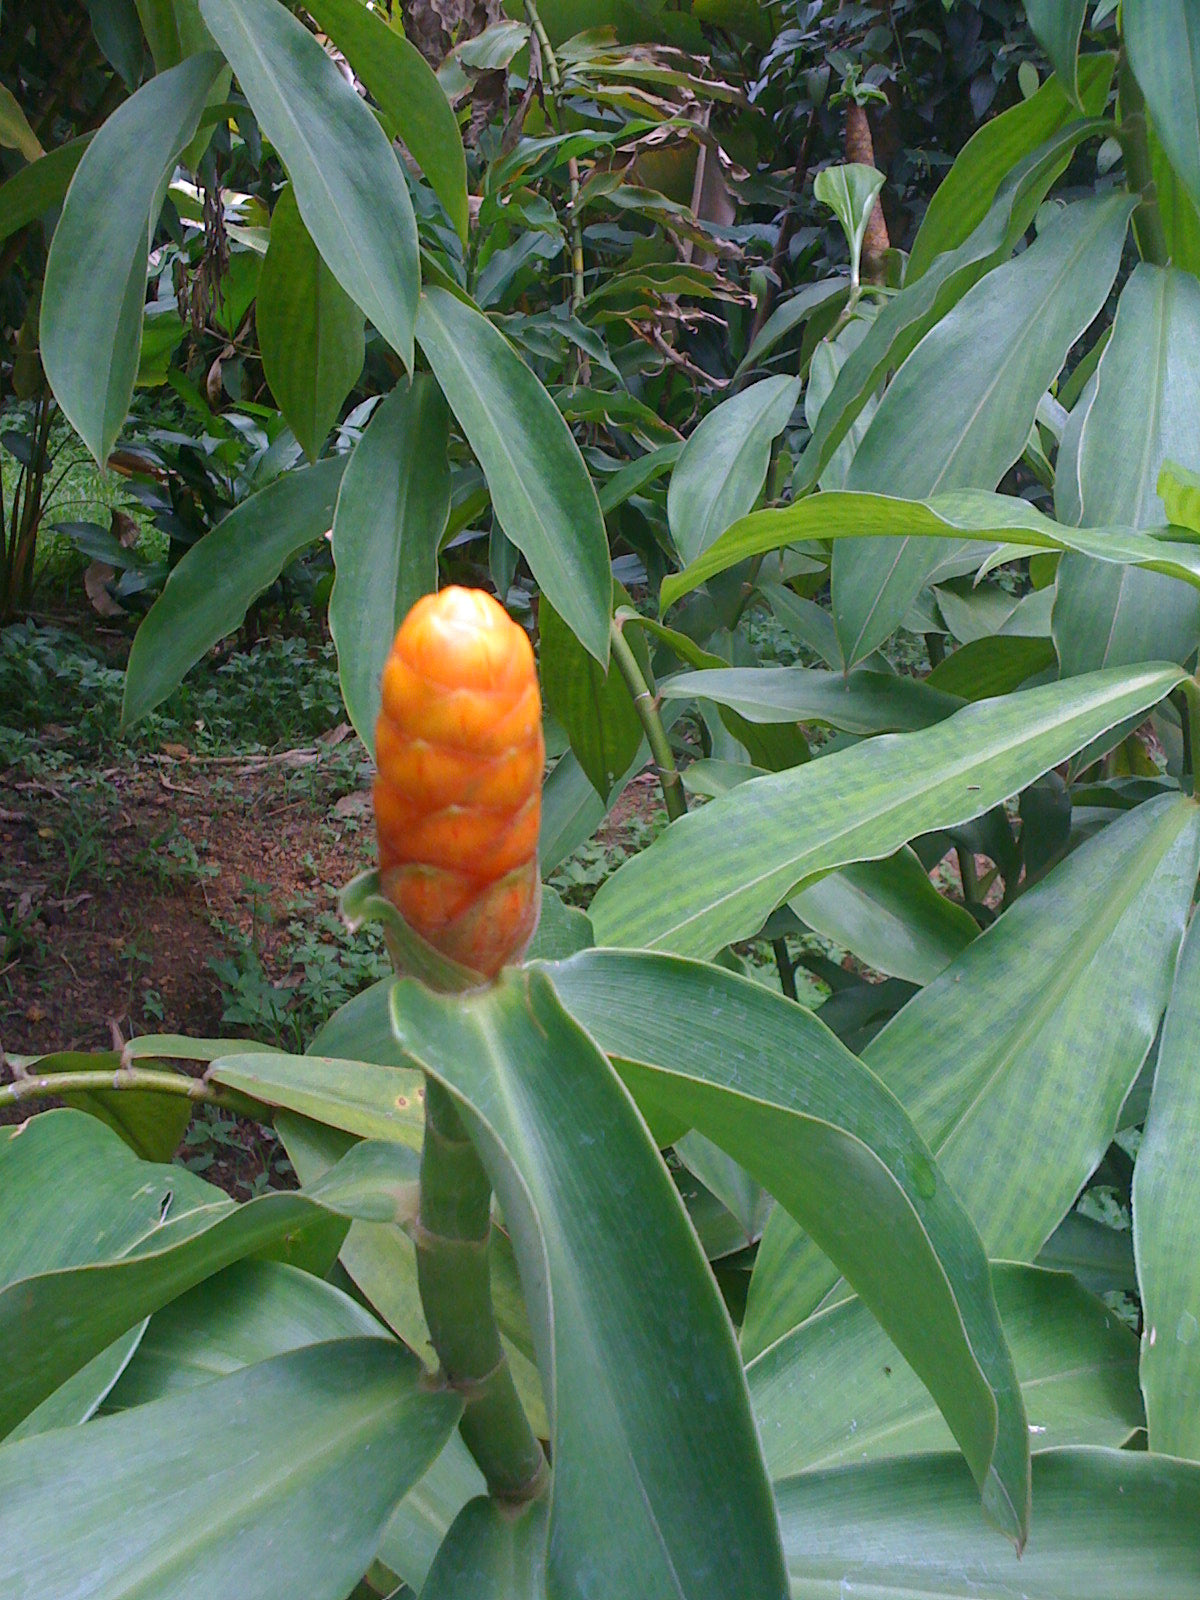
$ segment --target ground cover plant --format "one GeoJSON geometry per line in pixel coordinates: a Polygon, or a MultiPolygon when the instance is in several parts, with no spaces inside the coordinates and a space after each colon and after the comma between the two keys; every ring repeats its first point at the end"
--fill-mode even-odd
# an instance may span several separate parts
{"type": "MultiPolygon", "coordinates": [[[[140,591],[147,604],[120,683],[123,738],[176,713],[193,667],[289,583],[327,608],[345,720],[379,765],[380,861],[342,894],[361,962],[328,1017],[281,1010],[276,1037],[138,1032],[107,1049],[14,1055],[0,1129],[0,1594],[352,1596],[822,1596],[1184,1600],[1200,1591],[1200,1225],[1195,1169],[1200,747],[1200,371],[1200,12],[1191,0],[1033,4],[1012,102],[967,138],[914,226],[901,231],[916,162],[899,158],[893,189],[849,136],[901,80],[880,63],[947,9],[976,83],[1003,85],[1024,26],[1015,7],[790,7],[740,22],[740,7],[526,6],[440,48],[438,74],[392,18],[355,0],[184,0],[106,12],[128,71],[85,148],[47,152],[17,103],[0,108],[25,163],[0,191],[53,220],[41,273],[37,382],[101,465],[128,466],[170,543],[161,576],[140,591]],[[766,186],[777,227],[761,262],[704,185],[743,116],[788,128],[788,84],[804,84],[792,184],[766,186]],[[216,337],[207,315],[186,339],[174,267],[213,261],[222,226],[249,257],[253,292],[197,387],[179,354],[216,337]],[[237,1199],[172,1157],[192,1126],[266,1127],[280,1148],[237,1199]],[[451,580],[493,588],[494,646],[392,645],[402,618],[456,613],[451,580]],[[132,401],[161,317],[173,317],[165,381],[210,444],[149,437],[132,401]],[[540,921],[491,891],[527,870],[538,821],[540,921]],[[633,807],[618,862],[587,841],[633,807]],[[520,763],[544,736],[553,765],[541,789],[520,763]],[[692,203],[666,191],[685,156],[692,203]]],[[[95,866],[84,806],[63,821],[64,898],[95,866]]],[[[250,958],[225,969],[232,1025],[263,1013],[250,958]]],[[[5,735],[27,782],[46,782],[47,749],[17,722],[5,735]]],[[[3,641],[23,661],[48,643],[23,625],[3,641]]]]}

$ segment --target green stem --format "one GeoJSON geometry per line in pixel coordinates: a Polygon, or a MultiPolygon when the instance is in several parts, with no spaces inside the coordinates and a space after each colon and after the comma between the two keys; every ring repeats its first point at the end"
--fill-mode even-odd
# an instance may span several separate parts
{"type": "Polygon", "coordinates": [[[448,1092],[432,1079],[426,1078],[425,1132],[421,1163],[420,1206],[415,1232],[419,1288],[425,1315],[446,1382],[464,1398],[460,1432],[485,1477],[491,1496],[512,1503],[535,1499],[548,1483],[548,1463],[522,1407],[496,1324],[490,1284],[491,1193],[489,1180],[448,1092]]]}
{"type": "Polygon", "coordinates": [[[614,618],[609,629],[613,659],[628,688],[651,750],[669,819],[674,822],[686,814],[687,806],[681,778],[655,699],[619,623],[614,618]]]}
{"type": "Polygon", "coordinates": [[[57,1073],[24,1072],[11,1083],[0,1085],[0,1107],[45,1098],[58,1098],[67,1094],[127,1091],[159,1093],[209,1104],[260,1119],[269,1118],[270,1108],[234,1091],[221,1088],[205,1081],[180,1074],[132,1067],[119,1067],[108,1070],[91,1069],[57,1073]]]}
{"type": "MultiPolygon", "coordinates": [[[[577,315],[584,298],[584,264],[581,220],[578,207],[580,188],[578,161],[572,156],[568,161],[570,204],[569,216],[572,248],[572,275],[571,312],[577,315]]],[[[525,8],[533,33],[537,40],[553,97],[555,118],[561,129],[561,112],[559,104],[562,81],[557,59],[534,0],[525,0],[525,8]]]]}
{"type": "Polygon", "coordinates": [[[798,1001],[798,995],[795,978],[795,966],[790,957],[785,937],[771,941],[783,993],[789,1000],[798,1001]]]}
{"type": "Polygon", "coordinates": [[[1179,702],[1183,740],[1183,768],[1185,777],[1191,777],[1192,791],[1196,791],[1197,776],[1200,772],[1200,678],[1188,676],[1180,684],[1181,698],[1179,702]]]}
{"type": "Polygon", "coordinates": [[[1155,265],[1166,265],[1170,256],[1152,169],[1144,97],[1122,49],[1118,70],[1118,96],[1119,120],[1117,135],[1123,150],[1128,188],[1142,197],[1133,215],[1133,226],[1142,260],[1155,265]]]}
{"type": "Polygon", "coordinates": [[[974,855],[968,850],[958,846],[956,854],[960,872],[964,903],[969,910],[980,904],[978,883],[974,855]]]}

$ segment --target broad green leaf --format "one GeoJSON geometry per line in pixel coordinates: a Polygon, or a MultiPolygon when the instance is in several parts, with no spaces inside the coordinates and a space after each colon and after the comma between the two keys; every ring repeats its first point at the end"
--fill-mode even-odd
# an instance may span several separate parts
{"type": "Polygon", "coordinates": [[[1046,193],[1082,141],[1110,130],[1110,123],[1092,119],[1061,128],[1015,167],[1000,185],[985,215],[954,250],[941,253],[921,276],[888,302],[876,317],[866,337],[845,361],[798,467],[793,486],[797,496],[814,487],[837,447],[889,372],[897,369],[918,343],[989,269],[1004,261],[1028,227],[1046,193]]]}
{"type": "Polygon", "coordinates": [[[544,596],[538,606],[539,666],[545,703],[565,729],[574,754],[600,798],[607,802],[614,785],[636,757],[643,741],[642,725],[623,677],[613,664],[605,673],[597,661],[589,655],[544,596]]]}
{"type": "Polygon", "coordinates": [[[605,481],[598,496],[602,512],[606,515],[671,470],[684,448],[681,440],[660,446],[624,464],[605,481]]]}
{"type": "MultiPolygon", "coordinates": [[[[1024,450],[1039,402],[1061,369],[1071,347],[1102,308],[1117,272],[1134,201],[1119,194],[1080,201],[1064,210],[1025,252],[983,277],[921,341],[889,385],[847,475],[846,487],[924,497],[955,488],[993,489],[1024,450]]],[[[835,549],[832,571],[833,614],[847,666],[853,666],[889,637],[946,552],[919,545],[852,545],[835,549]]]]}
{"type": "Polygon", "coordinates": [[[1036,1263],[1052,1270],[1070,1272],[1086,1288],[1097,1294],[1118,1290],[1136,1293],[1138,1288],[1131,1233],[1097,1221],[1076,1211],[1068,1213],[1037,1256],[1036,1263]]]}
{"type": "MultiPolygon", "coordinates": [[[[752,1400],[771,1478],[874,1459],[942,1451],[952,1447],[951,1435],[928,1393],[859,1299],[852,1299],[814,1316],[756,1357],[746,1368],[752,1400]]],[[[1077,1444],[1122,1446],[1144,1423],[1137,1379],[1137,1338],[1112,1310],[1080,1288],[1068,1274],[1000,1263],[991,1269],[997,1304],[1022,1387],[1032,1444],[1038,1450],[1077,1444]]]]}
{"type": "Polygon", "coordinates": [[[1095,1448],[1054,1450],[1034,1458],[1033,1494],[1036,1511],[1029,1543],[1019,1560],[1003,1542],[980,1527],[967,1474],[955,1457],[919,1457],[799,1475],[776,1486],[793,1600],[1016,1600],[1189,1600],[1200,1585],[1200,1468],[1158,1456],[1095,1448]]]}
{"type": "Polygon", "coordinates": [[[306,10],[341,50],[382,111],[388,133],[400,135],[443,205],[462,242],[466,244],[468,223],[466,159],[457,118],[434,73],[417,48],[378,13],[370,11],[358,0],[317,0],[306,10]]]}
{"type": "Polygon", "coordinates": [[[254,1254],[296,1252],[314,1226],[327,1229],[329,1216],[351,1215],[369,1205],[392,1204],[396,1173],[387,1169],[388,1147],[375,1145],[366,1154],[375,1164],[336,1168],[305,1194],[270,1192],[240,1207],[184,1168],[139,1162],[115,1134],[81,1112],[59,1111],[36,1116],[0,1146],[0,1190],[4,1207],[0,1271],[0,1351],[22,1350],[21,1362],[10,1361],[0,1404],[0,1436],[6,1433],[56,1388],[136,1323],[223,1267],[254,1254]],[[47,1183],[47,1170],[70,1173],[70,1183],[47,1183]]]}
{"type": "Polygon", "coordinates": [[[213,644],[239,626],[249,606],[294,558],[329,531],[345,458],[331,458],[308,467],[290,470],[240,504],[211,531],[193,545],[170,574],[164,590],[141,623],[129,655],[122,712],[124,729],[161,703],[213,644]]]}
{"type": "Polygon", "coordinates": [[[277,0],[199,0],[201,13],[232,69],[263,130],[286,167],[304,223],[326,265],[410,370],[413,362],[413,336],[420,286],[418,239],[409,191],[389,141],[373,114],[306,28],[277,0]]]}
{"type": "MultiPolygon", "coordinates": [[[[1123,814],[1060,863],[895,1016],[867,1045],[862,1056],[899,1098],[930,1145],[994,1257],[1030,1261],[1061,1220],[1116,1133],[1123,1102],[1150,1048],[1167,999],[1200,862],[1200,806],[1179,794],[1160,797],[1123,814]]],[[[756,1349],[806,1316],[837,1279],[832,1268],[820,1274],[812,1245],[772,1219],[771,1263],[752,1285],[746,1323],[756,1349]]]]}
{"type": "Polygon", "coordinates": [[[1200,207],[1200,21],[1193,0],[1126,0],[1122,8],[1122,30],[1125,49],[1163,149],[1194,204],[1200,207]]]}
{"type": "Polygon", "coordinates": [[[929,688],[918,679],[863,668],[849,674],[799,667],[729,668],[682,673],[661,683],[660,692],[665,699],[700,699],[727,706],[752,723],[816,722],[861,735],[926,728],[961,709],[961,700],[929,688]]]}
{"type": "MultiPolygon", "coordinates": [[[[231,1054],[215,1061],[209,1071],[212,1080],[243,1091],[266,1103],[341,1130],[361,1139],[389,1140],[419,1151],[424,1132],[423,1089],[419,1074],[396,1065],[383,1065],[357,1055],[351,1058],[257,1053],[245,1056],[231,1054]]],[[[394,1044],[387,1060],[397,1059],[394,1044]]]]}
{"type": "Polygon", "coordinates": [[[1169,522],[1200,533],[1200,473],[1185,468],[1173,461],[1165,461],[1160,472],[1157,487],[1158,493],[1166,508],[1169,522]]]}
{"type": "Polygon", "coordinates": [[[179,155],[195,131],[209,90],[220,68],[219,57],[206,51],[149,80],[108,118],[83,153],[70,184],[48,256],[41,308],[41,357],[49,381],[63,412],[103,467],[126,418],[137,374],[151,226],[156,222],[162,191],[179,155]]]}
{"type": "Polygon", "coordinates": [[[928,983],[978,935],[978,926],[968,911],[938,893],[915,854],[907,848],[884,860],[857,863],[822,878],[791,899],[792,910],[808,927],[850,951],[875,970],[919,984],[928,983]]]}
{"type": "Polygon", "coordinates": [[[290,1351],[206,1385],[115,1416],[0,1447],[0,1536],[10,1594],[76,1596],[80,1600],[132,1600],[149,1595],[193,1597],[244,1594],[248,1572],[261,1600],[342,1600],[370,1564],[393,1508],[439,1453],[456,1422],[461,1403],[449,1391],[424,1388],[419,1363],[399,1347],[377,1339],[347,1339],[290,1351]]]}
{"type": "Polygon", "coordinates": [[[87,133],[47,152],[38,160],[23,167],[0,187],[0,242],[45,214],[63,200],[75,171],[92,136],[87,133]]]}
{"type": "MultiPolygon", "coordinates": [[[[1136,566],[1168,574],[1200,588],[1200,557],[1193,542],[1178,542],[1118,525],[1083,529],[1056,522],[1018,497],[967,490],[935,495],[927,501],[896,499],[881,495],[835,491],[809,497],[786,506],[754,512],[733,525],[708,551],[681,573],[665,577],[659,599],[664,610],[710,578],[749,557],[816,537],[838,540],[891,535],[914,539],[997,541],[1005,560],[1037,550],[1075,551],[1101,562],[1136,566]]],[[[1168,536],[1169,528],[1155,531],[1168,536]]]]}
{"type": "MultiPolygon", "coordinates": [[[[169,1162],[178,1147],[190,1120],[193,1104],[184,1096],[120,1089],[109,1091],[90,1091],[59,1096],[63,1103],[96,1117],[118,1134],[134,1153],[149,1161],[169,1162]]],[[[122,1066],[122,1052],[78,1052],[70,1051],[36,1058],[37,1075],[90,1070],[110,1070],[116,1075],[122,1066]]]]}
{"type": "MultiPolygon", "coordinates": [[[[427,1597],[423,1584],[460,1511],[471,1501],[485,1493],[486,1483],[456,1429],[435,1461],[404,1498],[383,1532],[376,1559],[427,1597]]],[[[513,1600],[525,1600],[523,1593],[513,1600]]]]}
{"type": "MultiPolygon", "coordinates": [[[[1037,93],[983,124],[967,142],[931,199],[913,245],[905,275],[906,287],[915,283],[944,251],[956,249],[983,219],[1007,176],[1038,146],[1056,135],[1078,114],[1062,83],[1074,84],[1074,70],[1065,81],[1052,76],[1037,93]]],[[[1096,119],[1103,110],[1115,62],[1111,55],[1086,56],[1079,64],[1079,90],[1086,116],[1096,119]]],[[[1052,8],[1042,0],[1043,10],[1052,8]]]]}
{"type": "Polygon", "coordinates": [[[455,1095],[496,1190],[520,1262],[551,1414],[553,1477],[547,1572],[550,1592],[619,1592],[633,1571],[643,1600],[742,1592],[771,1600],[786,1593],[775,1522],[732,1330],[675,1188],[625,1092],[597,1047],[561,1007],[544,973],[530,970],[504,973],[491,988],[466,996],[440,997],[407,980],[393,990],[393,1023],[403,1049],[455,1095]],[[696,1394],[697,1373],[704,1373],[703,1398],[696,1394]]]}
{"type": "Polygon", "coordinates": [[[422,1600],[493,1600],[544,1600],[549,1505],[543,1500],[512,1511],[485,1497],[478,1497],[463,1508],[453,1524],[421,1592],[422,1600]]]}
{"type": "Polygon", "coordinates": [[[892,1096],[813,1015],[756,984],[715,967],[648,955],[596,951],[547,969],[564,1002],[614,1059],[635,1095],[695,1128],[728,1152],[837,1256],[851,1282],[930,1387],[971,1465],[992,1517],[1018,1541],[1025,1527],[1028,1462],[1026,1423],[980,1244],[958,1201],[892,1096]]]}
{"type": "Polygon", "coordinates": [[[330,630],[338,650],[339,676],[347,711],[361,739],[373,755],[383,669],[397,628],[416,600],[437,588],[437,548],[449,518],[451,490],[448,456],[448,411],[440,391],[428,374],[419,374],[407,384],[402,383],[378,406],[351,457],[339,491],[331,530],[336,577],[329,605],[330,630]]]}
{"type": "Polygon", "coordinates": [[[1133,1175],[1133,1225],[1144,1326],[1141,1356],[1142,1383],[1146,1399],[1150,1449],[1200,1460],[1200,1184],[1195,1155],[1200,1128],[1200,1076],[1196,1069],[1200,1024],[1200,923],[1194,919],[1185,940],[1164,1022],[1150,1107],[1133,1175]]]}
{"type": "Polygon", "coordinates": [[[642,946],[708,957],[730,942],[755,935],[773,909],[815,877],[853,861],[883,858],[917,835],[979,817],[1113,726],[1150,709],[1180,681],[1177,667],[1151,666],[1140,669],[1102,672],[970,706],[926,730],[862,743],[799,768],[753,780],[674,823],[645,851],[628,861],[603,885],[589,910],[598,945],[642,946]]]}
{"type": "Polygon", "coordinates": [[[133,0],[154,60],[156,71],[160,73],[177,65],[187,57],[213,46],[213,41],[201,18],[197,0],[133,0]]]}
{"type": "Polygon", "coordinates": [[[109,1395],[123,1373],[143,1337],[149,1318],[135,1325],[72,1375],[22,1420],[7,1436],[11,1442],[63,1427],[77,1426],[90,1419],[109,1395]]]}
{"type": "MultiPolygon", "coordinates": [[[[109,64],[115,69],[131,93],[137,86],[144,72],[145,40],[134,0],[88,0],[87,7],[96,41],[109,64]]],[[[211,48],[211,40],[206,47],[211,48]]]]}
{"type": "Polygon", "coordinates": [[[1077,58],[1088,0],[1025,0],[1025,8],[1030,27],[1046,52],[1059,82],[1077,105],[1080,101],[1077,58]]]}
{"type": "Polygon", "coordinates": [[[692,561],[730,525],[753,509],[766,480],[772,442],[785,428],[799,397],[800,379],[783,376],[766,378],[721,403],[708,413],[689,437],[672,475],[667,500],[668,519],[673,542],[685,562],[692,561]]]}
{"type": "Polygon", "coordinates": [[[44,151],[16,98],[6,85],[0,84],[0,147],[15,149],[30,163],[43,157],[44,151]]]}
{"type": "Polygon", "coordinates": [[[849,292],[846,277],[835,277],[801,288],[777,305],[765,322],[736,369],[734,376],[736,380],[764,360],[787,336],[804,323],[813,312],[837,295],[845,296],[849,292]]]}
{"type": "Polygon", "coordinates": [[[994,635],[974,640],[947,656],[934,668],[925,681],[931,688],[972,701],[1013,692],[1029,679],[1047,670],[1056,663],[1056,654],[1052,641],[1046,638],[1005,635],[994,635]]]}
{"type": "MultiPolygon", "coordinates": [[[[1165,509],[1157,491],[1160,469],[1169,457],[1192,471],[1200,468],[1200,285],[1190,273],[1139,263],[1122,292],[1111,337],[1101,357],[1075,449],[1062,461],[1074,480],[1064,496],[1055,493],[1059,516],[1079,523],[1142,528],[1162,523],[1165,509]]],[[[1200,641],[1200,595],[1156,574],[1109,567],[1068,554],[1059,565],[1052,629],[1064,675],[1155,658],[1184,661],[1200,641]]]]}
{"type": "Polygon", "coordinates": [[[508,537],[524,554],[542,591],[590,654],[607,666],[612,587],[607,540],[594,488],[568,426],[543,386],[497,329],[475,309],[443,289],[428,288],[422,297],[418,322],[420,345],[486,476],[496,516],[508,537]]]}
{"type": "Polygon", "coordinates": [[[1158,208],[1172,264],[1178,268],[1195,274],[1200,272],[1200,209],[1187,192],[1169,161],[1156,134],[1152,120],[1147,117],[1147,135],[1158,208]]]}
{"type": "Polygon", "coordinates": [[[321,258],[298,210],[293,186],[287,184],[279,194],[271,219],[270,240],[259,279],[255,315],[264,375],[279,406],[309,459],[316,460],[349,392],[362,372],[365,345],[362,313],[321,258]]]}
{"type": "Polygon", "coordinates": [[[850,257],[850,275],[852,287],[858,285],[862,245],[870,218],[886,178],[874,167],[861,163],[846,163],[822,168],[815,178],[813,188],[814,198],[834,211],[845,235],[850,257]]]}
{"type": "Polygon", "coordinates": [[[388,1338],[387,1331],[366,1309],[335,1286],[294,1267],[270,1260],[244,1260],[223,1269],[154,1314],[135,1354],[108,1397],[106,1411],[126,1410],[194,1389],[240,1369],[291,1350],[341,1339],[388,1338]]]}

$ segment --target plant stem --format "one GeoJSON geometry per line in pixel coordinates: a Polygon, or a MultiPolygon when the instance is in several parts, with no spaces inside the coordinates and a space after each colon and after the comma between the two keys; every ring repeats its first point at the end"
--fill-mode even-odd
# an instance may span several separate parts
{"type": "Polygon", "coordinates": [[[1167,265],[1169,251],[1152,171],[1144,97],[1122,48],[1118,70],[1118,94],[1119,120],[1117,134],[1124,156],[1128,188],[1142,198],[1133,215],[1133,226],[1142,260],[1155,265],[1167,265]]]}
{"type": "Polygon", "coordinates": [[[1192,793],[1196,792],[1197,776],[1200,772],[1200,679],[1188,676],[1181,682],[1179,706],[1183,739],[1183,775],[1191,779],[1192,793]]]}
{"type": "Polygon", "coordinates": [[[674,822],[686,814],[687,806],[681,779],[655,699],[618,621],[614,618],[609,628],[613,659],[628,688],[651,750],[669,819],[674,822]]]}
{"type": "Polygon", "coordinates": [[[960,873],[964,904],[970,910],[981,904],[978,889],[978,881],[974,856],[970,851],[961,847],[956,847],[956,855],[960,873]]]}
{"type": "Polygon", "coordinates": [[[780,979],[782,992],[789,1000],[798,1001],[798,996],[795,978],[795,966],[790,957],[785,937],[772,940],[772,947],[780,979]]]}
{"type": "Polygon", "coordinates": [[[426,1078],[425,1133],[421,1164],[420,1207],[415,1232],[419,1288],[427,1323],[446,1380],[465,1400],[460,1432],[485,1477],[491,1496],[512,1503],[535,1499],[548,1484],[548,1463],[522,1407],[496,1325],[490,1285],[491,1191],[488,1178],[448,1092],[432,1078],[426,1078]]]}
{"type": "Polygon", "coordinates": [[[109,1070],[89,1070],[39,1074],[35,1071],[23,1073],[11,1083],[0,1085],[0,1106],[47,1098],[58,1098],[67,1094],[127,1091],[158,1093],[208,1104],[258,1118],[269,1117],[270,1108],[236,1092],[182,1074],[130,1067],[120,1067],[109,1070]]]}
{"type": "MultiPolygon", "coordinates": [[[[581,220],[578,210],[580,186],[578,162],[574,156],[567,161],[570,198],[569,220],[572,249],[572,288],[570,306],[573,315],[578,313],[584,298],[584,264],[581,220]]],[[[557,59],[536,6],[536,0],[525,0],[525,9],[543,60],[554,103],[555,120],[561,130],[561,109],[559,103],[562,81],[557,59]]]]}

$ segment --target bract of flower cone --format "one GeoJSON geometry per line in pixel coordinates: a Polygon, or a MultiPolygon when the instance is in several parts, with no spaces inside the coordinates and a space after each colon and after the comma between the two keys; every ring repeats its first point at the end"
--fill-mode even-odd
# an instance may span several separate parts
{"type": "Polygon", "coordinates": [[[382,707],[376,730],[377,775],[374,792],[382,890],[413,930],[441,954],[488,979],[523,952],[535,929],[540,899],[537,851],[544,752],[540,699],[533,650],[525,633],[489,595],[479,590],[451,587],[417,601],[398,630],[382,679],[382,707]]]}

